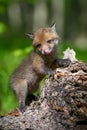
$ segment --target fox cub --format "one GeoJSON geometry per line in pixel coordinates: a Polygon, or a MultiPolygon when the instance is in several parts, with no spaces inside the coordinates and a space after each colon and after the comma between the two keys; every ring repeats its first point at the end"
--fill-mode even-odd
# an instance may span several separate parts
{"type": "Polygon", "coordinates": [[[57,67],[62,66],[67,67],[70,63],[71,62],[67,59],[59,59],[58,56],[58,45],[59,37],[56,31],[55,24],[50,27],[46,28],[41,28],[34,33],[34,35],[28,34],[27,35],[33,40],[33,44],[34,50],[26,59],[24,59],[17,69],[16,69],[11,78],[11,86],[12,88],[15,92],[19,102],[19,108],[21,112],[23,112],[26,105],[26,101],[27,95],[31,95],[38,89],[40,81],[44,78],[45,75],[52,75],[56,72],[54,71],[57,67]]]}

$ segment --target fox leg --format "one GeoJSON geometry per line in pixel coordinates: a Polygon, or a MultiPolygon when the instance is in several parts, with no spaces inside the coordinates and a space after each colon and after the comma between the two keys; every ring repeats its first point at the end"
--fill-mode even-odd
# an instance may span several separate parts
{"type": "Polygon", "coordinates": [[[18,100],[19,104],[19,110],[22,112],[26,111],[25,110],[26,104],[25,103],[27,95],[27,89],[28,91],[27,86],[27,81],[25,80],[18,80],[18,83],[15,90],[18,100]]]}

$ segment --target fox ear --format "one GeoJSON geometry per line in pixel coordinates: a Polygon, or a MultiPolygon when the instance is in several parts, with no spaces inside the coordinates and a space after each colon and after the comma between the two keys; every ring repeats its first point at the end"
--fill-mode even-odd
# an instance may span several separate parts
{"type": "Polygon", "coordinates": [[[54,24],[56,23],[52,24],[50,28],[51,28],[52,32],[56,32],[56,24],[54,24]]]}
{"type": "Polygon", "coordinates": [[[26,34],[32,41],[34,39],[34,35],[32,34],[26,34]]]}

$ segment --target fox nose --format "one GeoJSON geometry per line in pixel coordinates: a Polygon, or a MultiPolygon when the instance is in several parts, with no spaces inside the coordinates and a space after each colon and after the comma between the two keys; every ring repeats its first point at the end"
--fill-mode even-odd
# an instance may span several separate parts
{"type": "Polygon", "coordinates": [[[53,49],[45,49],[47,50],[42,50],[42,54],[47,55],[51,54],[52,50],[53,49]]]}

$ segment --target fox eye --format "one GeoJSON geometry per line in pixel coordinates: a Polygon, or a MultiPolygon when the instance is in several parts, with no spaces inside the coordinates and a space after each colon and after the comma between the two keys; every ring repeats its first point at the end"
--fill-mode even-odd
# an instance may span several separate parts
{"type": "Polygon", "coordinates": [[[35,46],[39,48],[41,45],[42,44],[38,44],[35,46]]]}
{"type": "Polygon", "coordinates": [[[55,40],[52,39],[50,40],[48,40],[47,43],[51,43],[55,40]]]}

